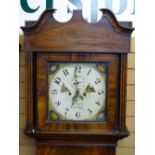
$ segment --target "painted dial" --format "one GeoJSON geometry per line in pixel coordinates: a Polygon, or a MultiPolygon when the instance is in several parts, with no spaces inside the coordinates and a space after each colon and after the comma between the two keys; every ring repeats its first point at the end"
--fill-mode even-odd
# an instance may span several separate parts
{"type": "Polygon", "coordinates": [[[51,78],[49,81],[49,107],[58,115],[61,120],[96,120],[100,112],[103,112],[105,107],[106,93],[106,75],[104,72],[104,66],[98,66],[94,63],[79,63],[69,64],[62,63],[57,66],[51,65],[49,69],[51,70],[51,74],[52,74],[51,78]]]}

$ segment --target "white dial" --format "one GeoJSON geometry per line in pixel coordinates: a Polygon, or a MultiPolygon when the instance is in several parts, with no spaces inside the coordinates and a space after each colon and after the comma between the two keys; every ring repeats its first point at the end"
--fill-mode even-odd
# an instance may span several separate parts
{"type": "Polygon", "coordinates": [[[84,63],[65,64],[61,63],[57,71],[55,66],[54,65],[49,68],[52,72],[54,70],[56,70],[52,75],[50,80],[49,81],[49,104],[51,109],[60,116],[61,120],[96,120],[100,113],[101,112],[103,113],[105,107],[106,91],[106,79],[105,81],[106,76],[105,74],[101,72],[103,68],[100,67],[100,72],[95,63],[88,63],[84,64],[84,63]]]}

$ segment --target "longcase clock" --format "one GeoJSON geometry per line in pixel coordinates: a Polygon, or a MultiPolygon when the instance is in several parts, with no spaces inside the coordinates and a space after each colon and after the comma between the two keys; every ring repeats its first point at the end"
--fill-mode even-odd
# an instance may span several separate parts
{"type": "Polygon", "coordinates": [[[91,24],[86,22],[83,18],[81,11],[74,11],[72,19],[65,23],[58,23],[53,17],[55,10],[50,10],[45,11],[36,23],[30,24],[26,27],[22,27],[24,33],[26,58],[27,62],[28,94],[28,104],[27,108],[28,112],[27,123],[25,134],[35,138],[37,147],[36,155],[115,155],[115,150],[117,141],[125,137],[129,134],[125,124],[126,81],[126,73],[127,55],[130,50],[130,39],[133,28],[127,27],[127,23],[119,23],[116,19],[112,12],[106,9],[101,9],[102,14],[102,18],[99,22],[91,24]]]}

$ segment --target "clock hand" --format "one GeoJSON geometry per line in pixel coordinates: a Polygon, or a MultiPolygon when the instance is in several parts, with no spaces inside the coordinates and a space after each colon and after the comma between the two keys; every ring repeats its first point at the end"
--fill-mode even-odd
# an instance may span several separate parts
{"type": "Polygon", "coordinates": [[[80,96],[80,92],[78,88],[76,92],[76,97],[82,99],[83,101],[83,98],[81,94],[80,96]]]}
{"type": "Polygon", "coordinates": [[[72,84],[75,85],[82,83],[87,83],[85,82],[79,82],[77,81],[72,84]]]}
{"type": "Polygon", "coordinates": [[[74,81],[73,85],[75,85],[75,94],[72,99],[72,103],[71,107],[78,101],[78,97],[79,98],[83,100],[83,96],[79,94],[81,93],[80,92],[78,86],[79,83],[84,83],[82,82],[78,82],[77,80],[77,76],[76,71],[77,73],[77,68],[75,67],[74,71],[74,75],[73,75],[75,83],[74,81]]]}
{"type": "MultiPolygon", "coordinates": [[[[78,91],[77,93],[78,89],[77,91],[77,85],[75,85],[75,93],[73,97],[72,98],[72,102],[71,107],[74,105],[77,100],[77,95],[78,91]]],[[[76,82],[77,81],[76,68],[74,70],[73,78],[76,82]]]]}
{"type": "Polygon", "coordinates": [[[75,94],[72,99],[72,103],[71,108],[78,100],[79,97],[82,101],[83,100],[83,96],[79,94],[81,93],[80,92],[78,88],[77,88],[75,92],[75,94]]]}
{"type": "Polygon", "coordinates": [[[76,88],[75,94],[72,98],[72,103],[71,108],[77,101],[77,95],[78,93],[76,88]]]}

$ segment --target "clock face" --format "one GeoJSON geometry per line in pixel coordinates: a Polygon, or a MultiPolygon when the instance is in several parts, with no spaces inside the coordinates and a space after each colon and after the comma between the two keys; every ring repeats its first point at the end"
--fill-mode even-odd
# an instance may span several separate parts
{"type": "Polygon", "coordinates": [[[82,121],[86,121],[105,120],[105,112],[106,90],[106,63],[49,63],[48,66],[48,120],[52,121],[53,120],[69,120],[82,121]]]}

